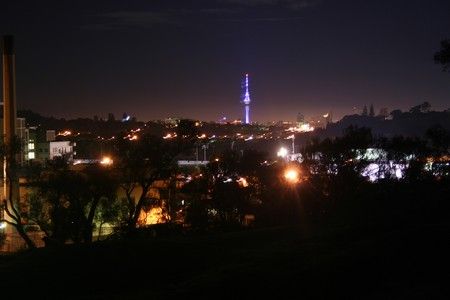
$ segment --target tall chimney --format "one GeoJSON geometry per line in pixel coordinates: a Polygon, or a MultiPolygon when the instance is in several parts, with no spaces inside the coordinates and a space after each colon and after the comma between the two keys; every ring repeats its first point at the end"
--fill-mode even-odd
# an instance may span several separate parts
{"type": "Polygon", "coordinates": [[[3,63],[3,125],[4,143],[9,145],[13,139],[16,133],[16,95],[15,72],[15,61],[14,40],[13,36],[9,35],[5,35],[3,38],[3,53],[2,57],[3,63]]]}
{"type": "MultiPolygon", "coordinates": [[[[3,141],[5,145],[10,146],[14,140],[16,132],[16,96],[15,73],[15,56],[13,36],[5,35],[3,39],[2,47],[3,79],[3,141]]],[[[3,165],[3,199],[8,199],[7,205],[11,210],[14,203],[18,203],[19,195],[19,187],[17,174],[14,172],[9,172],[11,164],[14,159],[14,154],[10,153],[1,158],[3,165]]],[[[8,226],[5,231],[7,235],[12,232],[12,226],[8,226]]],[[[11,219],[5,215],[5,219],[11,219]]],[[[8,237],[6,242],[8,244],[8,237]]]]}

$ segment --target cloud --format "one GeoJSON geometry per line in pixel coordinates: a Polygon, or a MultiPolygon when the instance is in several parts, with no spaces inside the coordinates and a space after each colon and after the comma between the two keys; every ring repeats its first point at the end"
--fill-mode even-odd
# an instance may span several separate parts
{"type": "Polygon", "coordinates": [[[241,16],[248,10],[244,7],[250,8],[262,6],[276,6],[291,10],[300,10],[315,6],[321,3],[322,0],[216,0],[215,3],[219,6],[209,7],[201,7],[192,9],[188,8],[173,8],[156,11],[119,11],[103,13],[90,16],[91,22],[81,27],[84,29],[93,30],[113,30],[131,28],[150,28],[161,24],[177,26],[182,26],[187,24],[195,19],[209,17],[213,17],[217,20],[228,21],[233,22],[249,21],[274,22],[289,21],[298,18],[293,18],[282,16],[265,16],[250,18],[241,16]]]}
{"type": "Polygon", "coordinates": [[[292,2],[288,4],[288,7],[292,8],[290,9],[298,10],[316,6],[320,4],[322,2],[319,0],[306,0],[302,1],[289,1],[292,2]]]}
{"type": "Polygon", "coordinates": [[[315,6],[321,3],[321,0],[221,0],[221,2],[226,3],[238,4],[244,6],[280,6],[288,8],[294,10],[298,10],[307,8],[315,6]]]}
{"type": "Polygon", "coordinates": [[[235,10],[224,8],[201,8],[199,9],[170,9],[162,11],[121,11],[111,12],[94,15],[95,20],[96,21],[82,27],[85,29],[110,30],[124,28],[134,28],[138,27],[143,28],[149,28],[159,24],[169,24],[179,26],[183,25],[184,18],[212,15],[227,15],[234,14],[235,10]]]}
{"type": "Polygon", "coordinates": [[[127,27],[151,27],[157,24],[173,24],[177,22],[169,14],[162,12],[134,11],[118,11],[112,12],[99,14],[94,16],[97,22],[84,26],[84,28],[104,30],[115,29],[127,27]]]}
{"type": "Polygon", "coordinates": [[[258,22],[280,22],[293,21],[303,19],[300,17],[261,17],[257,18],[248,18],[232,19],[228,19],[225,21],[230,22],[239,23],[258,22]]]}

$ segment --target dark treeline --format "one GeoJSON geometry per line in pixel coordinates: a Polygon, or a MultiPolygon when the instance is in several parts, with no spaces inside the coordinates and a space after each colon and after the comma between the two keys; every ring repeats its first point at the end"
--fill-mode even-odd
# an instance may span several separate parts
{"type": "Polygon", "coordinates": [[[344,116],[342,119],[335,123],[329,123],[325,129],[319,129],[306,135],[319,138],[331,138],[341,136],[346,128],[350,126],[365,127],[371,128],[373,136],[381,136],[391,138],[395,136],[414,137],[424,137],[428,129],[436,125],[440,125],[447,130],[450,130],[450,110],[440,111],[433,111],[428,101],[423,103],[412,107],[407,111],[402,111],[398,109],[393,110],[388,114],[377,114],[373,115],[367,114],[356,114],[344,116]]]}
{"type": "Polygon", "coordinates": [[[58,131],[67,130],[72,130],[76,133],[79,133],[83,135],[87,135],[91,134],[95,136],[99,135],[104,136],[113,136],[118,134],[121,132],[125,132],[139,127],[144,125],[144,123],[140,122],[133,118],[126,122],[122,122],[121,119],[117,119],[112,115],[107,119],[101,119],[97,117],[91,118],[80,118],[65,120],[67,119],[61,118],[49,117],[43,116],[30,110],[18,110],[18,117],[26,118],[27,126],[36,127],[40,130],[42,130],[45,137],[45,130],[54,130],[58,131]]]}

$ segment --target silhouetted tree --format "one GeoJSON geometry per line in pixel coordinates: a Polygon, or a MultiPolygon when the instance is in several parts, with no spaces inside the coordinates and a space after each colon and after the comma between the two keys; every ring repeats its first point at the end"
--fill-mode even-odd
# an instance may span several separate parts
{"type": "Polygon", "coordinates": [[[411,113],[416,114],[421,113],[425,113],[429,112],[429,111],[431,107],[430,103],[427,102],[423,102],[423,103],[413,107],[410,110],[411,113]]]}
{"type": "Polygon", "coordinates": [[[370,117],[374,117],[375,115],[373,104],[370,105],[369,115],[370,117]]]}
{"type": "Polygon", "coordinates": [[[388,110],[385,106],[384,108],[381,108],[379,112],[379,116],[383,117],[385,118],[389,115],[388,110]]]}
{"type": "Polygon", "coordinates": [[[122,226],[127,220],[128,208],[126,199],[115,199],[101,198],[97,209],[95,214],[94,221],[95,225],[98,226],[98,236],[97,240],[100,240],[102,235],[102,229],[105,223],[116,228],[122,226]]]}
{"type": "Polygon", "coordinates": [[[102,204],[104,219],[107,219],[106,222],[110,222],[112,217],[107,208],[114,208],[118,187],[118,182],[112,175],[111,171],[108,167],[95,165],[87,168],[84,171],[87,187],[87,198],[82,205],[85,208],[80,213],[84,223],[83,230],[83,236],[84,242],[92,242],[92,234],[94,223],[94,218],[96,214],[98,206],[102,204]]]}
{"type": "Polygon", "coordinates": [[[115,121],[115,117],[113,113],[108,113],[107,121],[110,122],[114,122],[115,121]]]}
{"type": "Polygon", "coordinates": [[[364,105],[362,113],[362,116],[367,116],[368,114],[368,110],[366,105],[364,105]]]}
{"type": "Polygon", "coordinates": [[[392,111],[391,110],[390,114],[394,120],[395,120],[399,119],[402,115],[403,114],[401,110],[397,109],[396,109],[392,111]]]}
{"type": "Polygon", "coordinates": [[[211,201],[209,195],[210,183],[211,176],[203,171],[203,173],[194,175],[193,180],[189,182],[184,185],[181,191],[183,193],[185,200],[185,218],[184,223],[191,225],[195,229],[206,229],[210,223],[208,211],[211,209],[211,201]]]}
{"type": "Polygon", "coordinates": [[[432,151],[434,155],[439,156],[443,155],[447,155],[449,154],[450,146],[450,131],[445,129],[444,127],[439,124],[436,125],[428,129],[426,133],[426,136],[430,141],[432,147],[432,151]]]}
{"type": "Polygon", "coordinates": [[[138,140],[131,141],[121,139],[117,145],[117,162],[114,163],[115,169],[119,177],[120,187],[124,190],[128,203],[129,208],[128,229],[133,229],[137,226],[137,222],[142,209],[144,207],[149,189],[156,180],[162,180],[167,179],[171,176],[174,165],[174,157],[178,152],[174,146],[160,138],[144,135],[138,140]],[[138,199],[133,198],[135,193],[138,199]]]}
{"type": "Polygon", "coordinates": [[[44,169],[37,179],[31,182],[31,186],[36,188],[37,192],[30,200],[30,208],[29,219],[37,223],[46,234],[46,240],[48,245],[57,244],[63,244],[69,239],[77,243],[83,242],[88,243],[92,241],[92,233],[94,226],[94,219],[100,202],[115,201],[118,186],[117,182],[109,170],[102,166],[90,166],[81,171],[75,171],[69,169],[66,161],[62,157],[49,162],[47,169],[44,169]]]}
{"type": "Polygon", "coordinates": [[[18,165],[16,158],[21,149],[21,141],[15,136],[9,144],[0,143],[0,156],[6,159],[6,164],[5,173],[8,186],[8,195],[6,195],[6,199],[2,199],[2,208],[3,210],[9,218],[0,219],[0,223],[4,222],[15,228],[18,233],[25,242],[29,249],[34,249],[36,246],[32,239],[28,235],[25,229],[25,220],[23,220],[18,191],[19,190],[18,165]]]}
{"type": "Polygon", "coordinates": [[[435,53],[434,58],[435,63],[440,64],[443,66],[443,70],[446,71],[450,71],[450,39],[446,39],[441,41],[441,47],[440,51],[435,53]]]}

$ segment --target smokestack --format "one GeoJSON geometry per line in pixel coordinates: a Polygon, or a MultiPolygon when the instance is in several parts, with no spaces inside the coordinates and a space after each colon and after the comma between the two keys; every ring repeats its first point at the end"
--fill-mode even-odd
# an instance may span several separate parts
{"type": "MultiPolygon", "coordinates": [[[[13,36],[5,35],[2,42],[3,82],[3,126],[4,144],[11,147],[11,145],[16,133],[16,97],[15,74],[15,56],[13,36]]],[[[8,172],[10,166],[15,157],[10,154],[2,158],[3,170],[3,199],[8,199],[7,204],[11,211],[13,203],[18,203],[19,195],[19,187],[17,174],[13,172],[8,172]]],[[[12,226],[8,226],[5,231],[7,235],[12,232],[12,226]]],[[[7,219],[11,219],[7,216],[3,216],[7,219]]]]}
{"type": "Polygon", "coordinates": [[[16,132],[16,96],[15,73],[15,61],[14,40],[13,36],[9,35],[5,35],[3,38],[3,53],[2,57],[3,63],[3,120],[4,124],[3,125],[4,143],[9,145],[13,139],[16,132]]]}

